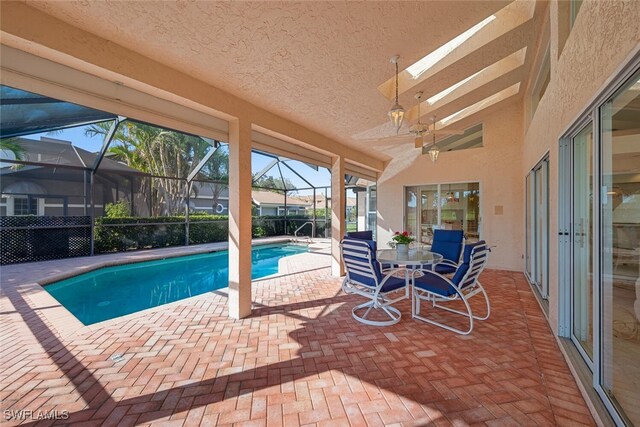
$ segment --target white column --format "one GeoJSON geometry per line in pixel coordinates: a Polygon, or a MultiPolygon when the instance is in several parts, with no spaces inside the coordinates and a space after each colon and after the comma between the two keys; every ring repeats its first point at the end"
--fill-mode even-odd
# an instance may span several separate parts
{"type": "Polygon", "coordinates": [[[252,220],[251,215],[252,203],[251,188],[252,184],[251,165],[251,127],[249,122],[242,120],[233,120],[229,124],[229,283],[228,309],[230,318],[239,319],[251,314],[251,242],[252,220]]]}
{"type": "Polygon", "coordinates": [[[332,256],[331,267],[333,276],[343,276],[345,273],[340,254],[340,249],[339,244],[345,233],[345,169],[344,160],[341,156],[332,158],[331,179],[331,252],[332,256]]]}

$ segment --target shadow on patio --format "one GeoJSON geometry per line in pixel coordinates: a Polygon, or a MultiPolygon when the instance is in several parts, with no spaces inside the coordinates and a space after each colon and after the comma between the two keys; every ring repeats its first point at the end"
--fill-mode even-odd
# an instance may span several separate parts
{"type": "Polygon", "coordinates": [[[393,327],[375,328],[359,324],[351,318],[351,307],[361,299],[339,293],[340,281],[329,276],[328,269],[254,282],[255,309],[251,317],[238,322],[227,319],[225,296],[210,294],[161,309],[148,316],[113,322],[93,332],[62,338],[55,337],[40,314],[30,309],[28,299],[15,290],[2,290],[16,312],[3,308],[2,335],[10,345],[2,352],[2,410],[70,411],[69,422],[86,421],[90,424],[125,425],[166,422],[173,424],[264,425],[388,425],[396,423],[411,425],[541,425],[594,424],[522,273],[487,271],[482,277],[492,302],[492,318],[477,325],[471,336],[461,336],[411,319],[408,300],[399,306],[405,317],[393,327]],[[124,354],[124,362],[114,362],[109,358],[116,353],[124,354]]]}

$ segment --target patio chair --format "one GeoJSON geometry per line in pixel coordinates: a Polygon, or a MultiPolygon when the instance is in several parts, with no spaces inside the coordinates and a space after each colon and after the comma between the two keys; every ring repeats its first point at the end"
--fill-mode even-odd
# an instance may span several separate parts
{"type": "Polygon", "coordinates": [[[418,277],[414,275],[413,282],[412,317],[463,335],[471,333],[474,320],[485,320],[489,318],[490,312],[490,303],[486,293],[478,278],[486,265],[490,250],[484,240],[479,242],[467,245],[464,252],[463,261],[456,270],[454,276],[450,279],[434,271],[421,269],[422,275],[418,277]],[[469,327],[466,331],[452,327],[420,315],[421,309],[421,301],[430,301],[434,307],[465,316],[469,318],[469,327]],[[481,317],[473,314],[468,300],[478,294],[482,294],[486,304],[486,315],[481,317]],[[460,301],[464,304],[466,311],[457,310],[441,304],[454,301],[460,301]]]}
{"type": "MultiPolygon", "coordinates": [[[[450,274],[455,272],[458,267],[464,247],[464,230],[452,230],[436,229],[434,231],[434,235],[431,247],[431,251],[439,254],[443,256],[443,260],[435,266],[435,272],[442,274],[450,274]]],[[[431,266],[423,268],[427,269],[431,269],[431,266]]]]}
{"type": "MultiPolygon", "coordinates": [[[[369,231],[365,231],[347,232],[346,238],[358,239],[359,240],[373,241],[373,233],[370,229],[369,231]]],[[[399,266],[395,264],[381,263],[381,267],[383,272],[389,269],[394,268],[398,268],[399,266]]],[[[377,250],[377,246],[373,246],[374,254],[377,250]]],[[[374,244],[377,245],[377,244],[374,240],[374,244]]]]}
{"type": "Polygon", "coordinates": [[[352,313],[355,320],[368,325],[377,326],[388,326],[399,322],[401,315],[400,311],[391,305],[409,297],[409,276],[405,274],[404,278],[393,275],[400,269],[390,269],[383,274],[380,264],[376,258],[375,242],[371,240],[360,240],[346,237],[341,243],[341,253],[346,272],[346,276],[341,287],[345,293],[359,295],[365,297],[368,301],[353,308],[352,313]],[[373,320],[368,316],[374,313],[384,313],[390,320],[373,320]],[[357,313],[364,310],[362,315],[357,313]]]}

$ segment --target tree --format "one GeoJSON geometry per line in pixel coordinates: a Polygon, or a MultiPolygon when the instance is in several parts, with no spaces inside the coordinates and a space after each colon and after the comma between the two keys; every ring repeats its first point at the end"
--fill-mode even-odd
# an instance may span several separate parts
{"type": "Polygon", "coordinates": [[[14,137],[9,137],[11,138],[6,138],[0,139],[0,151],[8,152],[13,154],[15,160],[23,160],[25,156],[26,152],[21,143],[19,139],[14,137]]]}
{"type": "Polygon", "coordinates": [[[287,178],[282,179],[264,175],[257,180],[253,182],[253,187],[262,187],[257,190],[269,191],[279,193],[286,189],[288,194],[291,195],[296,194],[295,185],[287,178]]]}
{"type": "MultiPolygon", "coordinates": [[[[126,120],[119,124],[110,146],[109,151],[115,159],[122,162],[132,168],[151,175],[152,184],[150,195],[147,186],[142,183],[139,191],[147,202],[154,201],[151,205],[153,215],[170,215],[184,212],[188,190],[184,186],[184,180],[205,155],[210,145],[202,138],[149,125],[126,120]]],[[[109,132],[112,122],[93,124],[86,131],[87,136],[105,135],[109,132]]]]}
{"type": "MultiPolygon", "coordinates": [[[[228,167],[229,163],[228,156],[228,152],[225,146],[220,146],[215,152],[209,160],[207,161],[198,174],[195,181],[207,181],[211,182],[212,200],[212,208],[214,213],[217,212],[216,209],[223,191],[228,187],[228,167]]],[[[202,183],[197,183],[200,185],[207,185],[202,183]]]]}

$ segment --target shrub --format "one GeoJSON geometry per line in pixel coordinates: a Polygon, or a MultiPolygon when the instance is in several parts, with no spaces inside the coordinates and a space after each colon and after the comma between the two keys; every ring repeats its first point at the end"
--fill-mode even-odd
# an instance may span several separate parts
{"type": "Polygon", "coordinates": [[[105,207],[106,217],[111,218],[125,218],[131,216],[129,204],[126,201],[122,200],[115,203],[107,203],[105,207]]]}
{"type": "MultiPolygon", "coordinates": [[[[185,217],[181,215],[165,217],[101,217],[95,219],[95,253],[101,253],[185,245],[185,217]]],[[[228,216],[196,213],[189,216],[189,244],[211,243],[228,240],[228,216]]],[[[265,237],[287,235],[293,235],[296,229],[311,219],[306,215],[288,216],[285,221],[284,216],[270,216],[254,217],[252,221],[252,237],[265,237]]],[[[298,236],[310,236],[312,229],[311,225],[307,225],[298,232],[298,236]]],[[[316,229],[316,236],[324,236],[325,224],[319,220],[316,229]]]]}

